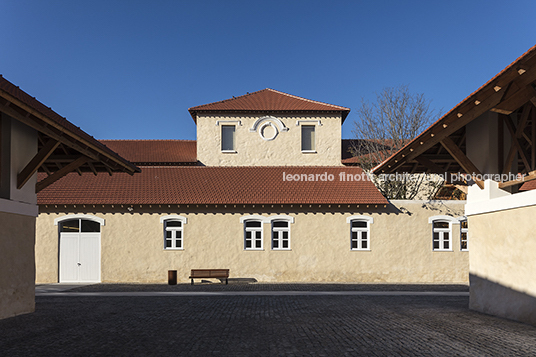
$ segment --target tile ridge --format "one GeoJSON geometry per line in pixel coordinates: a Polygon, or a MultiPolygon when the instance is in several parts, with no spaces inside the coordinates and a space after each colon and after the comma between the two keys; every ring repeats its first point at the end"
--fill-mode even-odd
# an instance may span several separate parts
{"type": "Polygon", "coordinates": [[[284,95],[288,96],[292,98],[301,100],[317,104],[320,104],[329,106],[344,110],[350,110],[350,108],[340,106],[320,101],[310,99],[294,95],[284,92],[269,88],[264,89],[267,90],[284,95]]]}

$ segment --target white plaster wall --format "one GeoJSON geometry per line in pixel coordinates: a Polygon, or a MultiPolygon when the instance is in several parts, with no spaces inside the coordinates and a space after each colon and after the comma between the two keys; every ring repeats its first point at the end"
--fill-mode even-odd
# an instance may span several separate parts
{"type": "Polygon", "coordinates": [[[184,207],[136,208],[131,212],[121,208],[106,212],[92,209],[63,212],[43,208],[37,220],[37,238],[36,249],[37,281],[43,283],[58,282],[58,232],[53,220],[68,213],[87,213],[106,219],[106,225],[102,227],[102,282],[143,282],[160,283],[167,282],[167,270],[178,270],[179,282],[186,282],[191,268],[230,268],[232,278],[254,278],[261,282],[289,282],[464,283],[468,282],[468,253],[459,250],[459,225],[453,225],[453,252],[433,252],[432,247],[432,228],[427,219],[433,215],[451,214],[455,217],[463,215],[463,201],[436,202],[430,205],[419,201],[395,201],[388,208],[367,206],[340,207],[336,205],[279,207],[214,207],[206,208],[184,207]],[[270,224],[264,224],[264,251],[247,251],[243,249],[243,226],[239,218],[250,214],[257,214],[267,217],[279,214],[290,215],[295,221],[291,226],[291,251],[271,251],[270,224]],[[184,227],[184,250],[163,250],[163,227],[159,218],[169,214],[178,214],[187,218],[188,222],[184,227]],[[350,246],[350,227],[345,218],[356,214],[372,216],[370,251],[351,251],[350,246]]]}
{"type": "MultiPolygon", "coordinates": [[[[289,131],[280,131],[276,138],[270,141],[263,140],[257,132],[249,132],[256,120],[266,115],[197,115],[197,159],[206,166],[341,166],[341,115],[319,115],[314,117],[298,115],[269,115],[280,120],[289,131]],[[301,153],[301,126],[296,126],[297,120],[319,120],[322,125],[316,125],[316,153],[301,153]],[[221,153],[221,126],[215,123],[228,120],[240,121],[241,125],[236,124],[235,135],[237,153],[221,153]]],[[[303,124],[310,125],[314,124],[309,122],[303,124]]]]}
{"type": "Polygon", "coordinates": [[[11,122],[12,135],[11,140],[11,188],[10,199],[14,201],[36,204],[37,200],[35,190],[35,186],[37,178],[37,174],[34,174],[30,180],[19,190],[17,187],[17,176],[31,160],[36,155],[38,147],[37,131],[16,120],[12,119],[11,122]]]}
{"type": "Polygon", "coordinates": [[[0,319],[35,311],[35,272],[34,257],[35,223],[36,218],[32,216],[0,212],[0,256],[0,319]]]}
{"type": "Polygon", "coordinates": [[[470,307],[476,310],[536,325],[536,280],[534,276],[536,269],[536,243],[533,220],[536,214],[536,205],[527,207],[517,208],[468,216],[470,248],[470,273],[471,277],[470,298],[470,307]]]}

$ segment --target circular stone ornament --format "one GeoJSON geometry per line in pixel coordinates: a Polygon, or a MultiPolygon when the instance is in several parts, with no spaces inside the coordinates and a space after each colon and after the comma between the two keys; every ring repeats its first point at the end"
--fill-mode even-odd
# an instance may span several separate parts
{"type": "Polygon", "coordinates": [[[275,139],[278,134],[279,133],[277,128],[271,121],[267,121],[260,126],[258,131],[261,138],[266,141],[271,141],[275,139]]]}

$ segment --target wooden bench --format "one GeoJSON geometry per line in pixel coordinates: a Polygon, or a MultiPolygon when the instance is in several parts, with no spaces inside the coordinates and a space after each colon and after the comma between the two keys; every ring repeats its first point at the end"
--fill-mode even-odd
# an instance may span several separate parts
{"type": "Polygon", "coordinates": [[[191,285],[194,285],[194,279],[201,278],[214,278],[221,279],[225,278],[225,284],[228,284],[229,270],[230,269],[192,269],[191,272],[190,277],[191,281],[191,285]]]}

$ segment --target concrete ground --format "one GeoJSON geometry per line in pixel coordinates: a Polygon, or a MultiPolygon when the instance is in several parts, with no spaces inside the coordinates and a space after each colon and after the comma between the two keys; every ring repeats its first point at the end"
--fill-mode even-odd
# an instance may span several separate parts
{"type": "Polygon", "coordinates": [[[297,284],[230,284],[226,286],[221,284],[177,285],[129,285],[102,284],[82,286],[37,286],[36,291],[36,313],[0,320],[0,356],[157,356],[180,355],[203,356],[211,355],[232,356],[355,356],[359,355],[380,356],[424,355],[473,356],[536,356],[536,327],[469,311],[467,286],[407,285],[297,284]]]}

